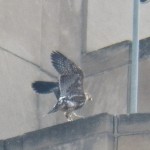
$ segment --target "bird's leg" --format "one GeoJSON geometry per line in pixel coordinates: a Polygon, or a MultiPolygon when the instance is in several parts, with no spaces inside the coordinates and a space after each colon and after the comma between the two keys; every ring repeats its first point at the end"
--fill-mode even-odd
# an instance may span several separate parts
{"type": "Polygon", "coordinates": [[[64,114],[67,119],[67,121],[72,121],[78,119],[84,118],[84,116],[77,115],[75,112],[64,112],[64,114]]]}
{"type": "Polygon", "coordinates": [[[72,114],[69,112],[64,112],[64,114],[67,119],[67,121],[73,121],[72,114]]]}
{"type": "Polygon", "coordinates": [[[84,118],[84,116],[77,115],[75,112],[72,112],[72,115],[74,119],[77,119],[84,118]]]}

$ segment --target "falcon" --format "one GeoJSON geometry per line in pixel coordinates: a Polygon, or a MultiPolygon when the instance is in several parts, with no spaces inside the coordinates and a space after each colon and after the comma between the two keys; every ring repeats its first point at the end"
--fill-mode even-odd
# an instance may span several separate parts
{"type": "Polygon", "coordinates": [[[52,109],[52,110],[49,111],[48,114],[60,111],[64,112],[64,114],[68,121],[73,121],[75,117],[76,118],[81,118],[81,116],[78,116],[74,111],[83,107],[86,102],[92,100],[91,96],[87,93],[84,92],[83,81],[84,77],[83,72],[80,67],[79,67],[72,61],[61,53],[57,51],[53,51],[51,54],[51,61],[53,66],[59,74],[59,77],[58,82],[38,81],[34,81],[36,82],[32,83],[32,87],[36,92],[41,94],[54,93],[57,99],[57,102],[52,109]]]}

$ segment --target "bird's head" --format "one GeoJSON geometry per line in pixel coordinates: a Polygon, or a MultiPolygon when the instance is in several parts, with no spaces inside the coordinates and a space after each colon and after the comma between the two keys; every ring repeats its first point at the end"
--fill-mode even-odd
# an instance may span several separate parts
{"type": "Polygon", "coordinates": [[[86,93],[85,92],[86,101],[93,101],[93,100],[90,94],[86,93]]]}

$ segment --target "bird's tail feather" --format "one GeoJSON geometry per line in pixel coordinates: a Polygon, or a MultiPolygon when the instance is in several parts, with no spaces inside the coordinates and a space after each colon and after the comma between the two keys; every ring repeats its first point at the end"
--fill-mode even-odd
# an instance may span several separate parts
{"type": "Polygon", "coordinates": [[[36,92],[41,94],[45,94],[50,93],[55,91],[53,90],[57,90],[59,87],[58,82],[53,82],[39,81],[34,81],[36,82],[32,83],[32,87],[36,92]]]}

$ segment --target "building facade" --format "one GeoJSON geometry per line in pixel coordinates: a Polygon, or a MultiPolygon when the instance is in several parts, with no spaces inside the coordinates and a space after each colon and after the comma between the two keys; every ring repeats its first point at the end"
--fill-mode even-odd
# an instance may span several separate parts
{"type": "MultiPolygon", "coordinates": [[[[50,59],[50,53],[54,50],[58,50],[66,55],[83,68],[86,77],[85,82],[85,88],[93,97],[93,102],[86,105],[83,109],[78,112],[83,115],[88,116],[104,112],[108,112],[112,114],[128,113],[128,106],[130,63],[130,56],[132,33],[132,1],[114,0],[115,1],[107,0],[104,1],[100,0],[16,0],[12,1],[8,0],[0,0],[0,79],[1,87],[0,94],[1,98],[0,103],[0,139],[5,139],[43,128],[65,122],[66,120],[60,112],[44,117],[43,117],[49,110],[55,104],[56,100],[53,94],[47,95],[41,95],[35,94],[31,87],[31,83],[37,80],[46,80],[53,81],[57,80],[58,75],[52,66],[50,59]]],[[[150,94],[149,75],[150,71],[149,66],[150,61],[149,54],[150,41],[148,37],[150,37],[150,3],[140,5],[140,40],[141,38],[140,64],[139,107],[138,112],[148,112],[150,108],[149,101],[150,94]]]]}

